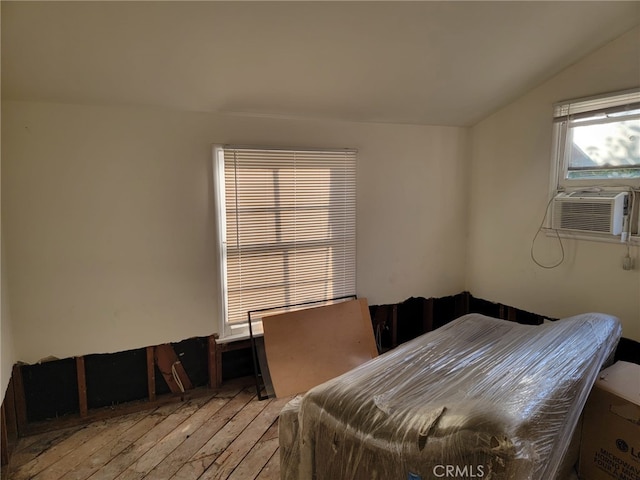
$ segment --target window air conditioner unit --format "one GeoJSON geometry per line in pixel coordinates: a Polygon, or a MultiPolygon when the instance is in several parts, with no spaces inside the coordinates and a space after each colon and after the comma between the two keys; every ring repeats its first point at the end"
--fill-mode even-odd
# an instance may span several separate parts
{"type": "Polygon", "coordinates": [[[566,230],[589,233],[597,233],[615,235],[621,235],[623,228],[623,221],[627,205],[627,192],[622,192],[579,192],[560,193],[552,201],[552,228],[558,230],[566,230]]]}

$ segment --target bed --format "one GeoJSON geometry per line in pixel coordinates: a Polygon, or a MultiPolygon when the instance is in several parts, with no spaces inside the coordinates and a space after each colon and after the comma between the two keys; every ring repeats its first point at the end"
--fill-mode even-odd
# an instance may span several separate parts
{"type": "Polygon", "coordinates": [[[469,314],[403,345],[292,400],[281,412],[279,433],[282,480],[307,479],[330,480],[346,479],[415,480],[439,478],[481,478],[495,480],[546,480],[563,477],[575,462],[577,454],[571,444],[582,408],[600,369],[610,361],[621,334],[620,323],[616,318],[602,314],[584,314],[536,326],[522,325],[477,314],[469,314]]]}

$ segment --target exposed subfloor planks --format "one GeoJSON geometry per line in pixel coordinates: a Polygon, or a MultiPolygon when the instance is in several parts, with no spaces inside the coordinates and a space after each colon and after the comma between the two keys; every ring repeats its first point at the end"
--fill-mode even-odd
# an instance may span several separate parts
{"type": "Polygon", "coordinates": [[[2,472],[2,480],[134,480],[257,479],[266,480],[279,478],[278,432],[278,414],[288,399],[257,400],[254,389],[245,379],[226,383],[219,391],[181,403],[166,404],[154,409],[57,431],[49,432],[20,439],[8,465],[2,472]]]}

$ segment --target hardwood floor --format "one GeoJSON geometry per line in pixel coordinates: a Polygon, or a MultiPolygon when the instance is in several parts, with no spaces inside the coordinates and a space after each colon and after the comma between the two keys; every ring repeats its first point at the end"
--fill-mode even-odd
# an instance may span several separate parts
{"type": "Polygon", "coordinates": [[[7,468],[3,468],[2,480],[134,480],[257,479],[261,480],[278,479],[280,474],[278,450],[278,414],[289,399],[273,399],[258,401],[255,394],[255,387],[249,386],[247,381],[235,381],[224,385],[220,391],[181,403],[166,404],[158,408],[79,426],[32,436],[20,439],[7,468]]]}

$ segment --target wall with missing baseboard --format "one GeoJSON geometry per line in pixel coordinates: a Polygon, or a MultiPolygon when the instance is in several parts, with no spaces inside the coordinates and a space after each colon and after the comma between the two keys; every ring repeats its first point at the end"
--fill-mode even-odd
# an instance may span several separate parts
{"type": "MultiPolygon", "coordinates": [[[[16,367],[14,377],[3,403],[2,443],[3,463],[7,460],[19,434],[32,433],[60,427],[64,422],[68,424],[123,411],[132,404],[142,402],[142,408],[149,401],[154,402],[163,397],[171,397],[170,390],[156,363],[153,370],[149,370],[149,358],[144,349],[108,354],[89,355],[79,359],[68,358],[39,364],[16,367]],[[80,395],[78,368],[83,368],[82,383],[85,387],[84,395],[80,395]],[[84,397],[86,412],[81,412],[79,397],[84,397]]],[[[399,304],[371,305],[369,309],[379,351],[384,352],[423,333],[437,328],[465,313],[473,312],[531,325],[539,325],[549,319],[537,314],[474,297],[466,291],[454,296],[431,298],[412,297],[399,304]]],[[[171,345],[189,377],[191,383],[195,388],[220,381],[254,374],[252,357],[248,342],[238,342],[235,347],[231,344],[219,345],[215,357],[208,354],[212,347],[211,338],[192,338],[171,345]],[[212,362],[216,364],[214,368],[220,367],[220,378],[212,379],[212,362]]],[[[640,343],[623,338],[618,346],[614,360],[623,360],[640,364],[640,343]]]]}
{"type": "Polygon", "coordinates": [[[128,350],[217,332],[216,265],[211,145],[217,143],[358,149],[357,198],[357,294],[373,303],[392,303],[410,296],[443,296],[464,289],[465,213],[467,130],[463,128],[358,123],[321,120],[300,120],[224,115],[157,109],[6,101],[2,103],[2,223],[14,340],[15,360],[33,363],[47,356],[63,357],[128,350]]]}

